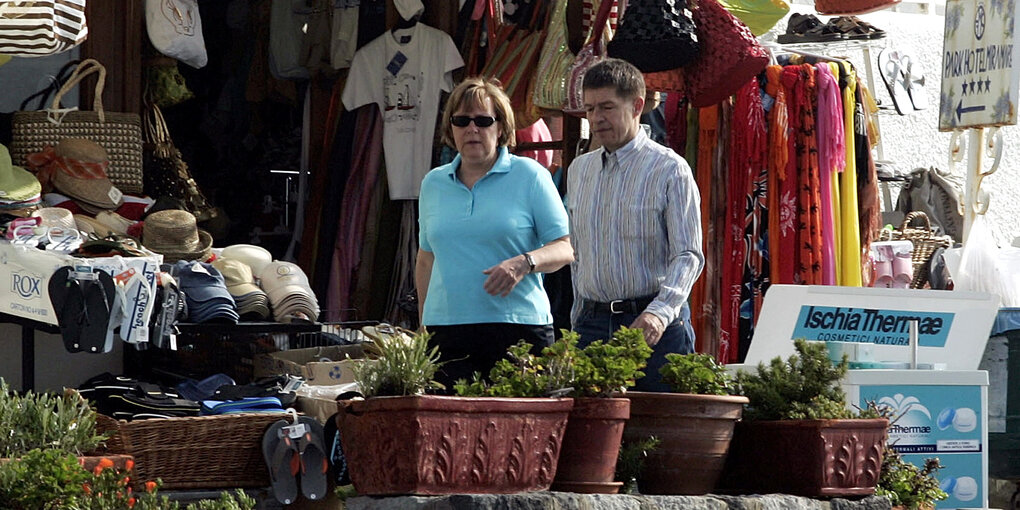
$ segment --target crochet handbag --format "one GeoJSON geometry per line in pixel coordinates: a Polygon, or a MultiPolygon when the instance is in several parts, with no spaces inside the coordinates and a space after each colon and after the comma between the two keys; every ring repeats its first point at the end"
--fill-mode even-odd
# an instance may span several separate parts
{"type": "Polygon", "coordinates": [[[691,11],[687,5],[687,0],[631,0],[625,12],[621,23],[607,49],[609,56],[626,60],[635,65],[641,72],[659,72],[677,68],[692,62],[699,52],[699,43],[691,11]]]}
{"type": "Polygon", "coordinates": [[[567,0],[554,0],[551,9],[550,20],[546,33],[546,38],[540,53],[537,70],[534,80],[533,102],[537,107],[556,110],[562,109],[566,101],[567,87],[566,77],[575,58],[568,45],[566,18],[567,0]]]}
{"type": "Polygon", "coordinates": [[[753,35],[748,27],[721,6],[717,0],[698,0],[692,15],[698,30],[700,52],[696,60],[684,68],[684,90],[692,106],[703,107],[714,105],[734,94],[749,80],[765,69],[769,62],[768,52],[753,35]]]}

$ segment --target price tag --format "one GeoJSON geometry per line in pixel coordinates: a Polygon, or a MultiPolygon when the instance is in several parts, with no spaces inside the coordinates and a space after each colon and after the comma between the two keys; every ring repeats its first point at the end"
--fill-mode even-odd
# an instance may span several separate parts
{"type": "Polygon", "coordinates": [[[281,428],[279,433],[281,438],[285,436],[291,439],[298,439],[302,437],[307,431],[307,426],[303,423],[298,423],[298,424],[287,426],[281,428]]]}

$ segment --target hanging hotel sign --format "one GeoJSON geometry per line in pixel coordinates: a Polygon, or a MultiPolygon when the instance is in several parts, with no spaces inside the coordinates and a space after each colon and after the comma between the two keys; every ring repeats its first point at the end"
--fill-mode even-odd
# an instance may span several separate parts
{"type": "Polygon", "coordinates": [[[1020,47],[1017,43],[1018,21],[1017,11],[1020,7],[1016,2],[1007,0],[946,0],[946,8],[939,125],[939,131],[949,131],[963,128],[1010,125],[1017,125],[1018,88],[1020,84],[1020,47]]]}

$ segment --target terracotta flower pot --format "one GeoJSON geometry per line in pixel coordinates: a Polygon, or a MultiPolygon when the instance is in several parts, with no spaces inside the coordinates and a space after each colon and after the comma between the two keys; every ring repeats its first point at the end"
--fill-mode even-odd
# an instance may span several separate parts
{"type": "Polygon", "coordinates": [[[815,498],[824,497],[866,496],[873,494],[879,478],[888,422],[884,419],[844,419],[840,420],[795,420],[742,422],[737,424],[723,482],[725,492],[742,494],[775,492],[815,498]]]}
{"type": "Polygon", "coordinates": [[[361,401],[340,401],[337,421],[353,484],[360,495],[487,493],[507,493],[547,490],[553,481],[568,414],[574,399],[520,398],[475,398],[436,396],[410,396],[406,397],[376,397],[361,401]]]}
{"type": "Polygon", "coordinates": [[[643,471],[638,481],[638,490],[644,494],[702,495],[713,491],[723,469],[735,423],[741,417],[743,406],[749,400],[745,397],[668,393],[626,392],[631,401],[631,415],[624,431],[624,442],[637,442],[653,435],[661,441],[658,447],[649,452],[643,471]]]}
{"type": "Polygon", "coordinates": [[[561,450],[559,462],[552,490],[585,493],[595,493],[616,494],[623,483],[614,481],[614,474],[624,427],[630,412],[630,400],[626,398],[575,398],[574,406],[569,415],[561,450]]]}

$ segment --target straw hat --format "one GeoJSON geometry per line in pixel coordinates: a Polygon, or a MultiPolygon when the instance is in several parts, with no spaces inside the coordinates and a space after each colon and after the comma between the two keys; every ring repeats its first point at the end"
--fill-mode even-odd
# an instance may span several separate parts
{"type": "MultiPolygon", "coordinates": [[[[62,171],[56,171],[51,176],[53,187],[72,198],[96,208],[103,210],[117,209],[123,202],[123,193],[116,188],[104,172],[100,178],[90,178],[76,177],[62,171]]],[[[65,138],[53,149],[56,156],[84,163],[98,164],[108,162],[109,158],[105,149],[94,141],[82,138],[65,138]]],[[[94,209],[90,208],[89,212],[96,213],[94,209]]]]}
{"type": "Polygon", "coordinates": [[[67,209],[58,207],[45,207],[33,212],[31,216],[41,218],[41,226],[54,227],[69,230],[76,229],[76,223],[73,215],[71,211],[67,209]]]}
{"type": "Polygon", "coordinates": [[[19,166],[14,165],[7,147],[0,144],[0,200],[8,202],[23,202],[41,194],[41,186],[37,178],[30,172],[19,166]]]}
{"type": "Polygon", "coordinates": [[[212,236],[207,232],[197,228],[196,219],[191,213],[181,210],[165,210],[148,215],[143,224],[142,242],[144,246],[154,252],[164,255],[164,260],[169,263],[181,260],[197,260],[204,261],[209,257],[212,245],[212,236]]]}

